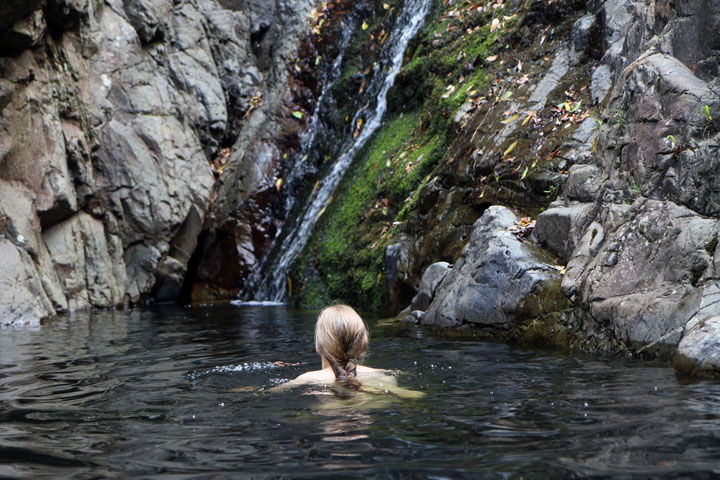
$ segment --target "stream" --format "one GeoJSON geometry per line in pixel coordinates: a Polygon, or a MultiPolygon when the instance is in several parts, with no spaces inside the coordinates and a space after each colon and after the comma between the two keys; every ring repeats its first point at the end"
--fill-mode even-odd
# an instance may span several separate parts
{"type": "Polygon", "coordinates": [[[313,327],[316,313],[271,307],[221,305],[195,308],[161,307],[147,311],[78,313],[32,328],[7,329],[0,332],[0,478],[324,478],[630,478],[716,478],[720,473],[720,383],[714,381],[683,382],[665,363],[574,355],[445,337],[431,330],[367,318],[372,337],[366,365],[397,370],[398,385],[426,393],[422,399],[402,400],[389,394],[363,399],[350,395],[317,395],[302,389],[278,393],[270,388],[320,365],[313,348],[313,327]]]}
{"type": "MultiPolygon", "coordinates": [[[[292,263],[302,251],[311,235],[314,225],[324,212],[341,180],[357,155],[382,124],[387,108],[387,96],[403,64],[405,50],[422,25],[431,5],[431,0],[406,0],[395,27],[390,34],[380,61],[376,63],[374,75],[366,90],[367,106],[356,112],[351,124],[356,126],[359,121],[363,124],[356,137],[350,131],[342,149],[342,153],[322,177],[307,199],[301,204],[295,205],[293,199],[288,208],[295,206],[295,210],[290,210],[290,217],[278,236],[276,246],[259,274],[255,275],[247,289],[246,300],[282,302],[287,294],[287,275],[292,263]]],[[[345,50],[351,40],[352,31],[348,29],[340,43],[340,53],[334,62],[332,71],[318,103],[321,108],[333,108],[333,102],[325,100],[338,76],[345,50]]],[[[300,157],[305,158],[310,150],[314,149],[322,131],[318,126],[318,117],[322,112],[316,111],[309,123],[309,130],[303,141],[300,157]]]]}

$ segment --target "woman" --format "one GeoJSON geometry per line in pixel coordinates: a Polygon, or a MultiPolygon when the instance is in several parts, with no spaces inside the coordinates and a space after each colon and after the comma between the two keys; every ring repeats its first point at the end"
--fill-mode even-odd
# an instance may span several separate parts
{"type": "Polygon", "coordinates": [[[415,398],[423,396],[423,393],[404,389],[397,386],[397,381],[387,370],[371,368],[358,364],[368,349],[368,332],[364,320],[348,305],[336,305],[325,308],[320,312],[315,328],[315,347],[322,360],[322,369],[305,373],[293,380],[279,386],[276,390],[283,390],[302,385],[318,385],[327,386],[337,383],[370,393],[391,393],[404,398],[415,398]]]}

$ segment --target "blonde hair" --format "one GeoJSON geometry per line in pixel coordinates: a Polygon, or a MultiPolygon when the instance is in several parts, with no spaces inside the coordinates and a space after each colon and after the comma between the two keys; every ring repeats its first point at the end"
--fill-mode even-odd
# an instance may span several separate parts
{"type": "Polygon", "coordinates": [[[333,369],[336,379],[341,380],[351,379],[356,376],[356,368],[361,358],[366,352],[368,348],[368,331],[364,322],[354,309],[347,305],[334,305],[325,308],[319,314],[315,329],[315,345],[317,353],[327,360],[333,369]]]}

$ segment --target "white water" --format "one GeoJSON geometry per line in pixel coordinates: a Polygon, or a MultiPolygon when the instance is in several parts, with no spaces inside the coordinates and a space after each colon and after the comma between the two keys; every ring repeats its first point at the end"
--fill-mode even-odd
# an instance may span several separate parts
{"type": "Polygon", "coordinates": [[[287,274],[291,265],[305,246],[312,232],[314,226],[328,204],[334,192],[354,158],[381,125],[387,106],[387,95],[402,65],[405,51],[410,41],[419,30],[429,10],[431,0],[407,0],[403,11],[387,43],[389,47],[389,69],[383,68],[376,70],[375,83],[382,82],[377,95],[377,102],[374,110],[369,112],[362,109],[355,115],[352,125],[356,125],[359,118],[364,118],[364,125],[358,136],[346,151],[340,156],[314,192],[297,219],[293,224],[293,230],[285,237],[280,254],[266,271],[266,277],[255,293],[255,300],[263,300],[282,301],[286,296],[287,274]],[[387,75],[382,78],[384,71],[387,75]]]}

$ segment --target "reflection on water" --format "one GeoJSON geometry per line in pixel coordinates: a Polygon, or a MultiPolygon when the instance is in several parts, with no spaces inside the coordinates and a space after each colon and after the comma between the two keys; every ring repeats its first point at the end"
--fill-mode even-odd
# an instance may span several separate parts
{"type": "Polygon", "coordinates": [[[162,308],[147,312],[80,313],[37,328],[0,331],[0,478],[99,478],[114,477],[197,478],[278,477],[487,478],[554,478],[591,477],[714,478],[720,474],[720,384],[713,381],[682,383],[665,364],[572,356],[487,343],[446,340],[429,330],[371,322],[370,366],[401,370],[399,385],[427,393],[424,398],[408,401],[389,395],[362,393],[351,395],[324,388],[270,393],[270,388],[320,365],[312,345],[314,313],[291,312],[284,307],[230,306],[194,309],[162,308]]]}

